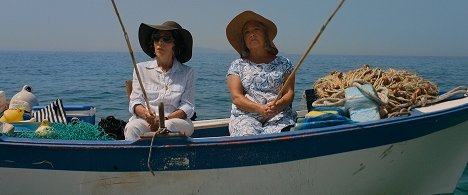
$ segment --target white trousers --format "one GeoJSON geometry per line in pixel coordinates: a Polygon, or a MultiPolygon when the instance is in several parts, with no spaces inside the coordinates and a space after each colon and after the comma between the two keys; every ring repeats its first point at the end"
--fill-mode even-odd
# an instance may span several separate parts
{"type": "MultiPolygon", "coordinates": [[[[135,140],[139,139],[141,135],[147,132],[150,132],[151,130],[149,127],[149,125],[144,119],[140,118],[133,118],[135,119],[129,121],[125,127],[124,131],[125,139],[126,140],[135,140]]],[[[165,121],[165,125],[168,130],[172,132],[180,132],[187,136],[189,136],[193,134],[194,128],[192,121],[189,119],[185,119],[173,118],[175,119],[170,119],[165,121]]]]}

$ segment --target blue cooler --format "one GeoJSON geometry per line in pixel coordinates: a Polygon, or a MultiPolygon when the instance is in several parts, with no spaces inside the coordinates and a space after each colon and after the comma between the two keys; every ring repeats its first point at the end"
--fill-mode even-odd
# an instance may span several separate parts
{"type": "MultiPolygon", "coordinates": [[[[79,105],[65,105],[63,106],[64,108],[67,122],[71,122],[71,119],[76,117],[77,118],[81,121],[83,121],[94,125],[95,123],[95,118],[96,110],[93,106],[79,105]]],[[[41,105],[43,106],[34,106],[32,109],[33,112],[37,111],[47,106],[45,105],[41,105]]]]}

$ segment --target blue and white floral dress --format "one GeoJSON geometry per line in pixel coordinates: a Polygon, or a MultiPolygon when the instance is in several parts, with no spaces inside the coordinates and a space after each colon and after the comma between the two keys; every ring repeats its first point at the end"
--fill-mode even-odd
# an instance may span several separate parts
{"type": "MultiPolygon", "coordinates": [[[[274,101],[277,97],[280,90],[285,81],[284,74],[292,72],[293,67],[289,59],[278,55],[270,64],[257,64],[246,59],[238,59],[233,61],[226,76],[233,75],[239,76],[247,98],[256,103],[265,104],[274,101]]],[[[295,123],[296,113],[289,107],[264,123],[261,122],[262,118],[260,114],[256,113],[246,112],[238,108],[233,103],[232,106],[229,128],[230,134],[232,136],[240,136],[262,134],[276,133],[281,132],[282,129],[295,123]]]]}

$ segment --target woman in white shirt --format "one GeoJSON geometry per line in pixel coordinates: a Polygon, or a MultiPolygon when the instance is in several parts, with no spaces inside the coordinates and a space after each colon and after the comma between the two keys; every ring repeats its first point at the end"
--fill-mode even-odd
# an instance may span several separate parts
{"type": "Polygon", "coordinates": [[[194,107],[195,79],[194,70],[190,67],[183,64],[191,59],[193,41],[190,32],[183,28],[177,23],[172,21],[168,21],[160,25],[150,25],[142,23],[139,28],[139,42],[144,52],[149,56],[154,59],[150,61],[138,63],[137,65],[148,99],[150,106],[149,110],[146,106],[142,91],[134,70],[133,77],[133,89],[130,96],[129,111],[133,114],[126,126],[124,132],[126,140],[134,140],[139,139],[140,135],[146,132],[158,130],[160,124],[159,117],[154,111],[158,110],[158,106],[160,102],[164,102],[165,114],[165,124],[168,130],[172,132],[180,132],[189,137],[194,131],[193,124],[190,119],[194,114],[194,107]]]}

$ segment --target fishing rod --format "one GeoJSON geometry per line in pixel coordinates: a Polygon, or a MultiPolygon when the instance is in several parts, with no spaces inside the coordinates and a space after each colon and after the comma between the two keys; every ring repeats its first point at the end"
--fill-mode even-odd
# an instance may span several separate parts
{"type": "Polygon", "coordinates": [[[273,105],[281,98],[283,93],[285,92],[286,88],[291,82],[293,77],[297,71],[298,69],[302,64],[306,57],[313,47],[322,33],[325,29],[328,24],[337,12],[341,7],[345,0],[341,0],[341,1],[336,8],[332,14],[328,19],[324,25],[322,27],[309,46],[306,51],[303,55],[300,60],[287,79],[285,83],[282,87],[276,99],[274,100],[273,105]]]}
{"type": "Polygon", "coordinates": [[[147,94],[144,88],[143,84],[136,62],[131,45],[129,40],[128,35],[126,31],[122,21],[114,0],[111,0],[116,14],[120,23],[127,45],[129,51],[133,64],[136,75],[141,89],[142,89],[143,96],[145,101],[147,110],[150,111],[150,105],[148,99],[147,94]]]}
{"type": "MultiPolygon", "coordinates": [[[[116,14],[119,20],[128,48],[133,64],[135,72],[145,100],[147,107],[146,107],[149,112],[151,112],[150,109],[150,105],[147,96],[146,92],[142,83],[142,81],[137,67],[136,62],[127,33],[123,24],[115,3],[114,0],[111,0],[116,14]]],[[[159,104],[160,125],[160,126],[156,133],[154,133],[151,143],[149,152],[148,157],[147,165],[149,169],[153,176],[155,176],[150,164],[151,160],[151,155],[155,136],[165,130],[164,115],[164,110],[163,103],[159,104]]]]}

